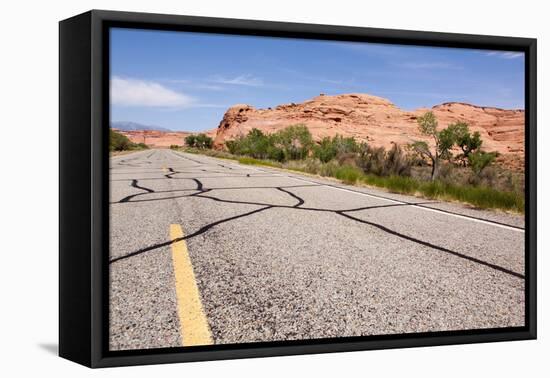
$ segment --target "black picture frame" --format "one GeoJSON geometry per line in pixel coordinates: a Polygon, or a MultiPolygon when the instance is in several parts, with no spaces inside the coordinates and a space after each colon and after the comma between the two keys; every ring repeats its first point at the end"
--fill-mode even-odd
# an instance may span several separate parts
{"type": "Polygon", "coordinates": [[[289,355],[334,352],[532,339],[536,338],[536,71],[536,39],[336,26],[153,14],[93,10],[60,22],[59,83],[60,170],[59,279],[59,356],[90,367],[101,367],[289,355]],[[525,255],[526,321],[525,327],[464,331],[456,331],[279,342],[110,352],[107,347],[108,302],[108,189],[109,157],[108,153],[109,87],[108,30],[115,27],[314,39],[374,42],[378,43],[516,51],[525,53],[525,107],[526,241],[525,255]]]}

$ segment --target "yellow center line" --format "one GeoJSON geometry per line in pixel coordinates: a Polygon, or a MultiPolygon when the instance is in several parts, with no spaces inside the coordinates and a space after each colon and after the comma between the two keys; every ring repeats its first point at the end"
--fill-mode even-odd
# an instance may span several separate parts
{"type": "Polygon", "coordinates": [[[180,224],[170,224],[170,237],[172,241],[172,254],[174,270],[177,301],[178,305],[178,314],[180,322],[180,333],[183,346],[206,345],[213,344],[212,337],[202,304],[192,265],[185,240],[181,239],[185,236],[180,224]]]}

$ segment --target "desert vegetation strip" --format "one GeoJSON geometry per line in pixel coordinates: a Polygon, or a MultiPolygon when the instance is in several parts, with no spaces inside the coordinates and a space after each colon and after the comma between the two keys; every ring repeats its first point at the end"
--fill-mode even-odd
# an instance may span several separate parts
{"type": "Polygon", "coordinates": [[[212,345],[213,341],[209,326],[204,311],[191,262],[184,237],[183,230],[179,224],[171,224],[170,230],[173,264],[177,300],[182,342],[182,346],[212,345]]]}
{"type": "Polygon", "coordinates": [[[199,154],[204,154],[208,156],[235,160],[241,164],[268,167],[326,177],[336,178],[343,183],[352,185],[382,188],[392,193],[411,195],[428,199],[433,199],[465,203],[481,209],[498,209],[520,213],[524,213],[524,199],[522,193],[500,191],[486,186],[462,186],[437,180],[433,181],[423,181],[410,177],[393,175],[389,176],[379,176],[372,174],[367,174],[358,168],[351,165],[341,165],[330,162],[326,163],[303,161],[280,162],[233,155],[229,153],[212,150],[200,150],[188,148],[184,151],[199,154]]]}

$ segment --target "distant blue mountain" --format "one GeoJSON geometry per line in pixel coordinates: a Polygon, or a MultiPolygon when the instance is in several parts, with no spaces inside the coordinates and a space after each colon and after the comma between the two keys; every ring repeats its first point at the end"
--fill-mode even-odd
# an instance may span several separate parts
{"type": "Polygon", "coordinates": [[[157,126],[148,125],[144,125],[139,123],[128,121],[114,121],[116,122],[111,122],[111,128],[127,131],[150,130],[155,130],[159,131],[170,132],[171,130],[169,129],[157,126]]]}

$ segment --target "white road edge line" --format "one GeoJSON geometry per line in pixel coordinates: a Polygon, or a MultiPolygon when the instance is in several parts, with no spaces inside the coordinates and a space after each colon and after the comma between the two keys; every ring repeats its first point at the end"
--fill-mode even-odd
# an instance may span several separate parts
{"type": "MultiPolygon", "coordinates": [[[[414,205],[408,205],[418,209],[454,217],[474,222],[476,222],[488,225],[502,228],[508,230],[524,233],[526,231],[523,229],[517,228],[487,221],[457,214],[453,214],[435,209],[414,205]]],[[[299,181],[310,183],[314,183],[325,187],[365,196],[394,203],[405,204],[409,204],[406,202],[379,197],[380,196],[371,195],[367,193],[349,190],[348,189],[324,184],[295,177],[287,175],[281,175],[281,177],[287,177],[299,181]]],[[[250,167],[245,167],[247,168],[256,171],[265,173],[266,171],[261,169],[250,167]]],[[[230,163],[229,164],[240,167],[244,166],[230,163]]]]}
{"type": "MultiPolygon", "coordinates": [[[[416,205],[401,201],[384,198],[366,193],[354,191],[339,187],[321,184],[317,183],[317,184],[330,188],[347,192],[359,195],[370,197],[376,199],[387,201],[393,203],[403,204],[423,210],[436,213],[454,217],[480,223],[505,229],[524,233],[525,230],[513,227],[495,223],[479,219],[469,217],[457,214],[453,214],[435,209],[416,205]]],[[[291,176],[286,176],[292,179],[299,181],[311,183],[315,183],[317,182],[306,180],[291,176]]]]}

